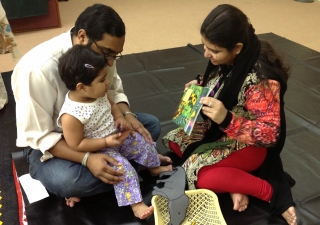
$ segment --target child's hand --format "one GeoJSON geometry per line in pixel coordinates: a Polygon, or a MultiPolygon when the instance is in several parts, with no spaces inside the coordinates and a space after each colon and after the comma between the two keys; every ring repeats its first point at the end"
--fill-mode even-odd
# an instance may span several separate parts
{"type": "Polygon", "coordinates": [[[123,116],[116,118],[115,121],[115,127],[119,129],[120,132],[128,130],[131,130],[132,128],[131,126],[123,116]]]}
{"type": "Polygon", "coordinates": [[[121,132],[119,131],[118,133],[112,134],[106,137],[105,140],[107,147],[116,147],[122,145],[123,142],[125,138],[129,135],[132,130],[130,129],[123,132],[121,132]]]}
{"type": "Polygon", "coordinates": [[[116,147],[122,145],[123,141],[121,138],[120,140],[121,134],[122,133],[118,132],[114,134],[112,134],[110,135],[105,138],[105,140],[107,147],[116,147]]]}

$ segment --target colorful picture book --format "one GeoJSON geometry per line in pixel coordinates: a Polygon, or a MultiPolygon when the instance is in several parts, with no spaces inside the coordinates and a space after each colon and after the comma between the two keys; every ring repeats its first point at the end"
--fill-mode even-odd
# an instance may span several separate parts
{"type": "Polygon", "coordinates": [[[207,87],[204,87],[195,85],[191,85],[184,93],[182,98],[179,104],[178,108],[175,112],[172,119],[174,123],[175,123],[184,129],[185,133],[189,135],[191,134],[192,130],[202,106],[202,104],[200,104],[200,98],[208,96],[211,91],[211,89],[207,87]]]}

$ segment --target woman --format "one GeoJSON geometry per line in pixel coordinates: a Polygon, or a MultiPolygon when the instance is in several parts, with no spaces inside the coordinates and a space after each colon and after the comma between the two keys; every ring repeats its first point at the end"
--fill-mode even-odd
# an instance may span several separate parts
{"type": "Polygon", "coordinates": [[[186,171],[189,189],[202,188],[209,189],[217,193],[229,192],[234,204],[234,210],[243,211],[248,207],[248,194],[265,201],[269,202],[275,215],[281,214],[289,225],[297,225],[295,210],[289,183],[281,163],[280,154],[285,141],[286,129],[283,98],[287,87],[289,68],[284,65],[282,60],[269,43],[258,40],[253,28],[245,14],[237,8],[225,4],[217,7],[211,11],[202,24],[200,32],[202,41],[204,45],[204,55],[209,61],[205,74],[186,84],[186,88],[193,84],[211,87],[212,91],[209,96],[201,99],[203,122],[197,122],[190,136],[186,135],[180,127],[168,133],[163,139],[164,145],[181,157],[186,171]]]}

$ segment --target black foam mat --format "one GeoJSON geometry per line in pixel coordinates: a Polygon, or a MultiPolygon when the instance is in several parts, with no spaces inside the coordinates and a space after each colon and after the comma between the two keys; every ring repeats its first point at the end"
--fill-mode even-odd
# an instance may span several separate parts
{"type": "MultiPolygon", "coordinates": [[[[292,189],[293,196],[295,201],[299,224],[313,225],[320,224],[320,190],[318,186],[320,182],[320,152],[318,151],[320,144],[320,53],[272,33],[258,35],[260,39],[268,40],[282,53],[292,66],[292,74],[288,83],[288,90],[285,96],[285,109],[287,121],[287,137],[284,149],[281,153],[285,170],[296,180],[296,184],[292,189]]],[[[176,126],[171,120],[172,115],[178,104],[183,92],[184,84],[194,78],[199,73],[203,73],[208,61],[202,56],[203,49],[202,45],[188,46],[127,55],[117,62],[117,69],[123,81],[124,89],[129,98],[132,111],[149,113],[158,117],[162,128],[161,137],[176,126]]],[[[146,220],[140,220],[134,217],[130,207],[118,207],[113,191],[96,196],[85,198],[73,208],[66,207],[64,200],[53,196],[31,204],[25,198],[27,218],[29,225],[74,224],[125,224],[129,225],[154,224],[153,215],[146,220]]],[[[241,213],[232,210],[232,202],[228,194],[218,194],[219,202],[225,219],[228,225],[243,225],[286,224],[282,217],[270,215],[270,209],[267,203],[251,197],[248,209],[241,213]]],[[[16,136],[15,131],[14,106],[12,95],[9,92],[10,104],[0,111],[0,131],[6,134],[7,145],[0,145],[0,151],[12,152],[19,176],[29,172],[20,150],[14,146],[16,136]]],[[[152,197],[151,192],[156,180],[145,173],[140,173],[143,178],[141,185],[144,201],[149,205],[152,197]]],[[[159,139],[157,143],[158,152],[165,154],[169,154],[159,139]]],[[[10,86],[9,74],[4,74],[6,86],[10,86]]]]}

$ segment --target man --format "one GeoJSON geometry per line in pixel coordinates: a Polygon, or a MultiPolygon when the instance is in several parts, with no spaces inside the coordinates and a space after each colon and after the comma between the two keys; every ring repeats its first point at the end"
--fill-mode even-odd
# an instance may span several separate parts
{"type": "MultiPolygon", "coordinates": [[[[115,59],[121,58],[125,39],[125,26],[119,15],[110,7],[100,4],[94,4],[81,13],[76,21],[75,25],[71,30],[41,44],[37,46],[23,56],[14,69],[12,76],[12,87],[16,103],[17,135],[17,147],[25,147],[24,153],[29,163],[30,175],[41,182],[51,193],[61,197],[85,197],[101,193],[112,189],[111,184],[117,184],[121,179],[122,173],[111,168],[107,163],[116,164],[118,163],[108,155],[96,154],[85,155],[85,153],[77,152],[70,148],[62,137],[61,129],[57,127],[56,120],[65,97],[67,90],[58,73],[58,63],[59,57],[75,44],[88,45],[95,51],[107,56],[108,72],[107,78],[110,82],[108,89],[108,93],[118,105],[128,121],[136,131],[142,134],[147,141],[151,142],[159,137],[160,127],[158,119],[151,115],[141,113],[135,114],[130,111],[127,97],[124,93],[121,80],[117,73],[115,59]]],[[[73,206],[76,200],[67,201],[67,205],[73,206]]],[[[170,158],[161,156],[161,159],[169,162],[170,158]]]]}

